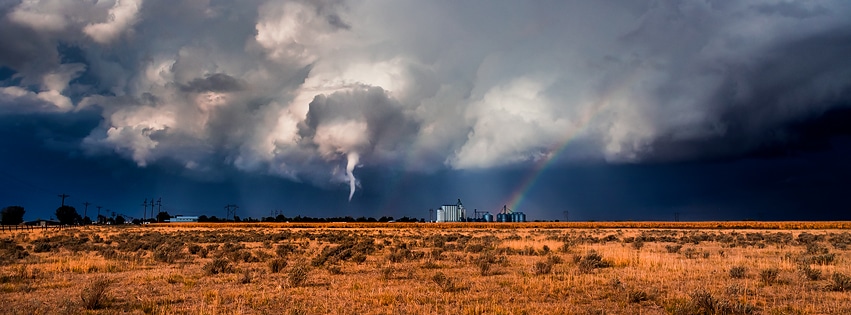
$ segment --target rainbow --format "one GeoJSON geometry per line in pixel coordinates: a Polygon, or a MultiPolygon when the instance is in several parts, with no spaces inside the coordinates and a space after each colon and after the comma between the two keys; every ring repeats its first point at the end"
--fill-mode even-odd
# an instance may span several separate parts
{"type": "Polygon", "coordinates": [[[623,79],[619,86],[611,89],[587,108],[583,113],[576,128],[566,132],[562,140],[558,142],[547,150],[547,154],[536,161],[531,169],[509,196],[504,204],[513,210],[518,211],[529,193],[532,189],[539,178],[564,150],[583,130],[588,128],[593,120],[608,107],[612,104],[614,96],[618,95],[625,89],[632,86],[632,82],[639,78],[635,71],[623,79]]]}
{"type": "MultiPolygon", "coordinates": [[[[600,97],[584,109],[576,126],[565,133],[564,137],[545,150],[546,154],[534,162],[533,166],[503,203],[511,209],[518,211],[539,178],[553,163],[572,141],[591,125],[595,118],[606,110],[616,100],[612,100],[631,85],[638,78],[636,70],[629,74],[621,77],[620,84],[610,89],[600,97]]],[[[410,157],[418,154],[425,153],[419,143],[420,139],[416,139],[411,149],[406,151],[406,157],[402,160],[406,163],[410,162],[410,157]]],[[[397,197],[393,197],[392,200],[384,200],[381,205],[382,213],[393,213],[392,205],[397,197]]],[[[398,184],[392,186],[401,188],[399,184],[407,182],[409,178],[407,170],[403,172],[393,180],[398,184]]]]}

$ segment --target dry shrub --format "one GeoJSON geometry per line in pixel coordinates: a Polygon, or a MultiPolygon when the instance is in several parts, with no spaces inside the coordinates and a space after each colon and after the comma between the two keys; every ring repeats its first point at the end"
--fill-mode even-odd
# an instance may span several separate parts
{"type": "Polygon", "coordinates": [[[649,300],[649,296],[645,291],[634,289],[627,291],[627,298],[628,302],[633,303],[639,303],[643,301],[649,300]]]}
{"type": "Polygon", "coordinates": [[[4,265],[13,263],[18,260],[29,256],[29,253],[22,247],[18,245],[14,240],[10,239],[3,239],[0,243],[0,265],[4,265]]]}
{"type": "Polygon", "coordinates": [[[206,264],[203,268],[206,274],[211,275],[222,273],[230,273],[234,272],[234,268],[233,268],[228,260],[224,258],[215,258],[210,262],[206,264]]]}
{"type": "Polygon", "coordinates": [[[432,281],[444,292],[455,292],[463,290],[464,288],[458,285],[457,285],[456,281],[448,277],[441,272],[439,272],[432,277],[432,281]]]}
{"type": "Polygon", "coordinates": [[[562,257],[557,255],[549,255],[547,258],[547,262],[553,265],[560,264],[563,262],[562,257]]]}
{"type": "Polygon", "coordinates": [[[711,293],[701,289],[691,293],[688,300],[681,304],[676,302],[668,309],[668,313],[675,314],[702,315],[731,314],[740,314],[745,315],[757,313],[758,309],[755,306],[738,301],[732,301],[716,299],[711,293]]]}
{"type": "Polygon", "coordinates": [[[81,293],[82,306],[88,310],[93,310],[105,307],[108,297],[107,291],[111,283],[108,279],[102,278],[98,278],[85,287],[81,293]]]}
{"type": "Polygon", "coordinates": [[[779,270],[776,268],[766,268],[768,269],[763,269],[760,273],[760,278],[766,285],[770,285],[776,283],[778,279],[779,274],[779,270]]]}
{"type": "Polygon", "coordinates": [[[834,273],[831,277],[831,282],[828,287],[829,290],[842,292],[851,291],[851,277],[841,273],[834,273]]]}
{"type": "Polygon", "coordinates": [[[835,260],[836,256],[834,253],[826,253],[818,255],[814,255],[810,258],[812,262],[816,264],[823,265],[833,264],[835,260]]]}
{"type": "Polygon", "coordinates": [[[691,303],[693,308],[694,314],[715,314],[717,309],[717,302],[715,298],[708,292],[703,290],[699,290],[694,292],[690,295],[691,303]]]}
{"type": "Polygon", "coordinates": [[[182,250],[182,246],[178,244],[171,244],[165,245],[159,247],[154,251],[153,256],[156,261],[167,263],[171,264],[184,257],[182,250]]]}
{"type": "Polygon", "coordinates": [[[578,256],[574,258],[578,265],[579,271],[582,273],[591,273],[594,269],[601,268],[609,267],[611,264],[603,260],[601,255],[594,250],[590,250],[585,256],[578,256]]]}
{"type": "Polygon", "coordinates": [[[239,282],[242,284],[247,284],[251,282],[251,276],[250,271],[246,269],[242,274],[239,279],[239,282]]]}
{"type": "Polygon", "coordinates": [[[338,275],[342,274],[342,270],[340,266],[334,265],[333,266],[329,266],[326,268],[331,275],[338,275]]]}
{"type": "Polygon", "coordinates": [[[666,245],[665,247],[667,252],[670,253],[677,253],[681,250],[682,246],[681,244],[676,244],[674,245],[666,245]]]}
{"type": "Polygon", "coordinates": [[[533,271],[535,275],[542,275],[549,274],[553,271],[552,270],[553,265],[548,261],[540,261],[535,263],[533,267],[533,271]]]}
{"type": "Polygon", "coordinates": [[[491,268],[491,263],[486,260],[479,260],[477,263],[480,273],[481,276],[487,276],[491,268]]]}
{"type": "MultiPolygon", "coordinates": [[[[339,261],[353,261],[360,263],[366,260],[366,255],[375,251],[376,247],[372,238],[359,239],[361,240],[347,239],[337,246],[329,247],[324,248],[319,255],[312,260],[311,264],[314,266],[320,266],[329,263],[335,263],[339,261]]],[[[278,247],[280,250],[283,245],[278,247]]]]}
{"type": "Polygon", "coordinates": [[[294,252],[297,248],[292,244],[279,244],[276,249],[276,253],[279,257],[284,258],[286,258],[289,254],[294,252]]]}
{"type": "Polygon", "coordinates": [[[427,269],[437,269],[442,267],[429,258],[424,264],[423,262],[422,268],[427,269]]]}
{"type": "Polygon", "coordinates": [[[270,261],[269,261],[268,265],[272,273],[277,273],[281,271],[287,266],[287,262],[286,259],[281,258],[277,258],[270,261]]]}
{"type": "Polygon", "coordinates": [[[188,247],[188,249],[189,253],[194,255],[199,253],[202,249],[202,248],[200,245],[196,244],[190,244],[188,247]]]}
{"type": "Polygon", "coordinates": [[[800,270],[803,274],[806,279],[814,281],[822,279],[821,278],[821,270],[816,269],[812,269],[809,264],[800,264],[799,267],[800,270]]]}
{"type": "Polygon", "coordinates": [[[745,278],[746,274],[746,268],[743,266],[735,266],[730,269],[729,273],[730,277],[736,279],[740,279],[745,278]]]}
{"type": "Polygon", "coordinates": [[[298,261],[293,267],[290,271],[288,275],[288,282],[291,287],[298,287],[303,285],[306,283],[310,269],[309,264],[305,261],[298,261]]]}
{"type": "Polygon", "coordinates": [[[425,256],[425,252],[416,251],[412,251],[405,246],[400,246],[391,248],[391,252],[385,257],[391,262],[397,263],[411,260],[419,260],[425,256]]]}
{"type": "Polygon", "coordinates": [[[389,280],[393,278],[393,275],[395,271],[395,268],[391,266],[387,266],[381,269],[381,276],[382,280],[389,280]]]}

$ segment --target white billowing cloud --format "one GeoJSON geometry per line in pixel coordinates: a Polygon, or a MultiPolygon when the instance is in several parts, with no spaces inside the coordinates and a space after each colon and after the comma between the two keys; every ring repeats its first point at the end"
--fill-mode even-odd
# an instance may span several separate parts
{"type": "Polygon", "coordinates": [[[260,15],[256,27],[256,42],[265,49],[269,59],[284,63],[294,63],[305,65],[312,63],[319,57],[320,49],[329,42],[335,29],[334,25],[328,23],[327,17],[321,15],[321,7],[316,6],[312,3],[303,3],[299,1],[269,1],[258,9],[260,15]]]}
{"type": "Polygon", "coordinates": [[[64,30],[69,23],[67,14],[70,13],[64,9],[70,4],[66,1],[58,0],[24,0],[7,16],[11,21],[28,26],[40,31],[48,31],[55,32],[64,30]]]}
{"type": "Polygon", "coordinates": [[[74,106],[70,98],[62,94],[67,88],[70,81],[76,78],[85,70],[86,66],[78,63],[72,64],[63,64],[47,73],[41,78],[40,91],[35,92],[16,86],[0,87],[0,92],[5,100],[1,104],[6,104],[6,107],[15,108],[9,111],[16,112],[37,112],[41,111],[60,112],[67,112],[73,110],[74,106]]]}
{"type": "Polygon", "coordinates": [[[452,166],[458,168],[485,168],[520,162],[544,156],[552,146],[563,140],[574,127],[553,110],[554,104],[541,93],[546,87],[543,83],[527,78],[520,78],[505,85],[495,87],[488,91],[481,100],[470,105],[467,109],[466,116],[472,127],[466,142],[450,161],[452,166]]]}
{"type": "Polygon", "coordinates": [[[146,166],[159,143],[155,138],[159,136],[167,136],[169,129],[177,125],[174,113],[165,109],[146,106],[118,111],[109,117],[112,125],[106,131],[106,137],[98,142],[99,144],[113,147],[120,153],[128,154],[139,166],[146,166]]]}
{"type": "Polygon", "coordinates": [[[331,157],[335,155],[344,154],[358,151],[369,143],[368,134],[368,128],[366,123],[362,121],[343,121],[338,123],[318,125],[313,140],[318,146],[318,152],[324,157],[331,157]]]}
{"type": "Polygon", "coordinates": [[[104,120],[82,144],[94,152],[122,154],[142,166],[167,158],[195,170],[212,169],[206,165],[230,165],[249,172],[267,172],[320,184],[348,184],[353,195],[359,166],[399,168],[411,171],[494,168],[552,158],[638,162],[655,159],[698,158],[708,150],[737,155],[761,144],[769,131],[846,103],[851,85],[850,2],[837,0],[811,1],[760,0],[744,2],[587,1],[488,3],[445,1],[392,1],[308,0],[219,2],[215,1],[97,1],[26,0],[10,6],[0,18],[0,41],[0,65],[17,72],[0,83],[0,110],[5,113],[100,111],[104,120]],[[710,150],[699,144],[734,138],[710,150]],[[678,150],[684,144],[694,145],[693,150],[678,150]]]}
{"type": "Polygon", "coordinates": [[[108,12],[108,17],[105,22],[88,24],[83,28],[83,32],[97,42],[103,44],[109,43],[129,27],[133,25],[136,21],[136,17],[143,0],[115,0],[115,4],[108,12]]]}

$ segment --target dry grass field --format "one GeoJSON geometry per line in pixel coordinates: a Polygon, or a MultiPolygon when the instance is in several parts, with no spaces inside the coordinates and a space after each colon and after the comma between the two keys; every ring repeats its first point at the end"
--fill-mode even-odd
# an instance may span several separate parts
{"type": "Polygon", "coordinates": [[[0,232],[0,314],[546,314],[851,314],[851,235],[847,222],[815,223],[705,222],[701,223],[564,223],[482,224],[184,224],[114,227],[84,227],[62,230],[0,232]]]}

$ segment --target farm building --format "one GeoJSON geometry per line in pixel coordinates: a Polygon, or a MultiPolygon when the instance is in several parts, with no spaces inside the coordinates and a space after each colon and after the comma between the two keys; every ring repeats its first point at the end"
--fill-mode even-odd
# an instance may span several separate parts
{"type": "Polygon", "coordinates": [[[167,221],[172,223],[187,222],[198,222],[198,216],[185,216],[177,215],[179,216],[175,216],[169,220],[167,221]]]}
{"type": "Polygon", "coordinates": [[[460,200],[459,198],[456,205],[444,205],[437,209],[436,214],[436,222],[460,222],[465,220],[466,216],[466,210],[460,200]]]}

